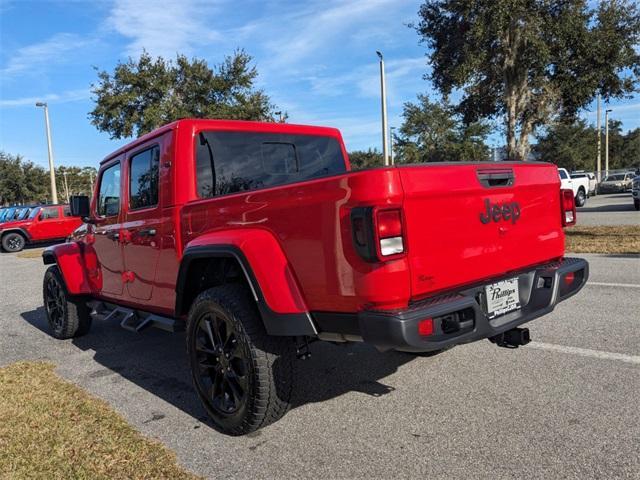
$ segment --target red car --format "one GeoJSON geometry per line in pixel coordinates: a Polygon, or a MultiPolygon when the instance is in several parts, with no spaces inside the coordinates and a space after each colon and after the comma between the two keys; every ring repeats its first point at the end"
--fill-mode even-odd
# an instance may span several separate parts
{"type": "Polygon", "coordinates": [[[68,205],[44,205],[46,206],[33,207],[26,219],[11,221],[0,224],[0,243],[4,251],[11,252],[21,251],[26,245],[63,240],[83,223],[79,216],[72,216],[68,205]]]}
{"type": "Polygon", "coordinates": [[[72,241],[45,250],[44,302],[51,330],[57,339],[87,334],[93,318],[119,321],[124,328],[138,332],[151,325],[173,331],[186,329],[187,349],[196,391],[219,431],[243,435],[278,419],[286,412],[293,389],[293,359],[308,356],[309,341],[366,342],[382,350],[428,352],[487,338],[498,345],[514,348],[529,342],[529,331],[520,325],[552,311],[557,303],[577,293],[588,280],[588,262],[564,256],[564,227],[575,223],[576,213],[572,191],[561,189],[555,165],[538,162],[492,163],[441,163],[388,167],[352,172],[340,133],[336,129],[285,124],[182,119],[146,135],[110,155],[101,164],[93,199],[74,197],[71,202],[74,213],[86,218],[87,230],[72,241]]]}

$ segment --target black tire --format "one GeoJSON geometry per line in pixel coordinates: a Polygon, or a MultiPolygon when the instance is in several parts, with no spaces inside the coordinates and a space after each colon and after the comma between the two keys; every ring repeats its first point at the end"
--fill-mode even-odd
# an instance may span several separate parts
{"type": "Polygon", "coordinates": [[[586,201],[586,196],[584,190],[580,188],[577,193],[575,198],[575,202],[577,207],[581,207],[585,205],[586,201]]]}
{"type": "Polygon", "coordinates": [[[13,232],[5,234],[2,238],[2,247],[5,251],[14,253],[22,250],[26,244],[26,240],[24,236],[19,233],[13,232]]]}
{"type": "Polygon", "coordinates": [[[636,211],[640,210],[640,200],[635,200],[634,198],[634,206],[636,211]]]}
{"type": "Polygon", "coordinates": [[[192,304],[189,314],[186,341],[194,385],[200,399],[218,431],[231,435],[244,435],[279,420],[289,410],[294,378],[295,343],[291,337],[268,336],[254,301],[247,289],[240,285],[230,284],[209,289],[201,293],[192,304]]]}
{"type": "Polygon", "coordinates": [[[58,339],[65,339],[77,337],[84,335],[90,331],[92,320],[89,308],[84,297],[71,296],[69,295],[63,278],[57,265],[53,265],[45,272],[43,284],[43,297],[46,314],[52,336],[58,339]]]}

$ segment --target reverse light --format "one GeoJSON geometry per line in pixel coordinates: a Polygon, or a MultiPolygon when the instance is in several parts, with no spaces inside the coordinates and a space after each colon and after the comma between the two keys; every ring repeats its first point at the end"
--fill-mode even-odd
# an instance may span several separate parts
{"type": "Polygon", "coordinates": [[[427,336],[432,335],[434,331],[433,326],[433,320],[432,318],[428,318],[426,319],[420,320],[418,323],[418,332],[420,336],[427,336]]]}
{"type": "Polygon", "coordinates": [[[568,226],[575,225],[576,221],[576,211],[575,200],[573,192],[571,189],[561,189],[560,194],[561,192],[561,214],[562,226],[568,226]]]}
{"type": "Polygon", "coordinates": [[[400,254],[404,252],[403,238],[401,236],[389,238],[380,239],[380,248],[382,256],[387,256],[400,254]]]}

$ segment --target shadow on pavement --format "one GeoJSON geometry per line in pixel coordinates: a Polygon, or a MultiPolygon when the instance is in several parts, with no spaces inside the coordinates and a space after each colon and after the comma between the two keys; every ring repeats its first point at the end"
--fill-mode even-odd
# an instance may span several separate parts
{"type": "Polygon", "coordinates": [[[636,211],[632,200],[629,200],[629,204],[620,204],[602,205],[594,207],[580,207],[577,209],[578,213],[585,212],[617,212],[636,211]]]}
{"type": "MultiPolygon", "coordinates": [[[[89,377],[101,377],[116,373],[201,421],[207,420],[205,412],[198,399],[192,384],[186,353],[184,332],[172,334],[154,329],[145,330],[142,334],[135,334],[120,328],[117,323],[94,321],[90,333],[71,342],[83,351],[94,350],[94,360],[106,368],[90,373],[89,377]]],[[[296,362],[295,392],[292,401],[292,409],[310,403],[326,401],[354,390],[377,398],[393,391],[394,387],[381,382],[382,379],[396,372],[398,368],[414,359],[413,355],[396,352],[381,353],[371,346],[360,344],[334,345],[323,342],[311,344],[311,359],[296,362]]],[[[28,323],[49,335],[44,307],[20,314],[28,323]]]]}

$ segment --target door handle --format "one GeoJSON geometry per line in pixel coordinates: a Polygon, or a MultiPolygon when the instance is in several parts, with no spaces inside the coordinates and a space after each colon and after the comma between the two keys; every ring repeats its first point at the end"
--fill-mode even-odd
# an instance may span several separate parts
{"type": "Polygon", "coordinates": [[[155,236],[156,234],[156,229],[152,228],[148,228],[146,229],[142,229],[138,231],[138,235],[141,236],[146,237],[155,236]]]}

